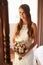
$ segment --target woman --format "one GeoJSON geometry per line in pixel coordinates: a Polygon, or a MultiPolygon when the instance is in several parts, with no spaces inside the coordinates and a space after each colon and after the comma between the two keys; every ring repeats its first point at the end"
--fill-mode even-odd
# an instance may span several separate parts
{"type": "Polygon", "coordinates": [[[25,42],[27,45],[28,46],[28,51],[25,53],[24,54],[19,54],[15,52],[15,58],[14,58],[14,63],[15,65],[34,65],[34,62],[36,62],[34,61],[34,52],[33,52],[33,49],[35,46],[36,45],[36,41],[37,41],[37,27],[36,27],[36,24],[31,21],[30,9],[29,6],[27,4],[23,4],[19,7],[20,22],[16,24],[14,30],[13,38],[12,38],[13,43],[15,43],[15,40],[16,42],[23,42],[24,43],[25,42]],[[22,59],[21,60],[19,60],[19,57],[22,57],[22,59]],[[23,42],[23,41],[25,41],[23,42]],[[26,42],[27,42],[27,43],[26,42]],[[33,61],[34,61],[34,62],[33,61]]]}

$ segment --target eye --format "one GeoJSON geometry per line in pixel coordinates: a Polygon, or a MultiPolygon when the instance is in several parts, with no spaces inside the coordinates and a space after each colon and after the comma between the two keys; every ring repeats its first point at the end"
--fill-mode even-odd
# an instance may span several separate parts
{"type": "Polygon", "coordinates": [[[19,13],[21,13],[20,11],[19,13]]]}
{"type": "Polygon", "coordinates": [[[24,13],[23,11],[22,13],[24,13]]]}

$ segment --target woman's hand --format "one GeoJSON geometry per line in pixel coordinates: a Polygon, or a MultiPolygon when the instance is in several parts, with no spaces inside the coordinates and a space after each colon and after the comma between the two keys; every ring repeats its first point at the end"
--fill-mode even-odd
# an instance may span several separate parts
{"type": "Polygon", "coordinates": [[[18,53],[19,57],[24,57],[27,53],[31,51],[31,49],[37,44],[34,43],[29,46],[31,47],[29,47],[27,52],[23,54],[19,54],[18,53]]]}
{"type": "Polygon", "coordinates": [[[24,57],[28,52],[27,50],[25,53],[21,54],[16,53],[20,56],[18,57],[24,57]]]}
{"type": "Polygon", "coordinates": [[[19,55],[19,59],[23,59],[21,58],[23,57],[27,54],[17,54],[19,55]]]}

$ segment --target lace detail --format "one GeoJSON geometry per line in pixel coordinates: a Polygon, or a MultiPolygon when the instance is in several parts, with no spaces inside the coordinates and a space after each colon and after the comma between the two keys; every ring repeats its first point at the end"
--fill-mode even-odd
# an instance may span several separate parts
{"type": "Polygon", "coordinates": [[[28,31],[27,25],[23,25],[23,26],[19,34],[15,39],[16,42],[23,42],[27,43],[27,46],[30,46],[32,42],[33,44],[34,40],[34,39],[29,38],[27,33],[28,31]]]}

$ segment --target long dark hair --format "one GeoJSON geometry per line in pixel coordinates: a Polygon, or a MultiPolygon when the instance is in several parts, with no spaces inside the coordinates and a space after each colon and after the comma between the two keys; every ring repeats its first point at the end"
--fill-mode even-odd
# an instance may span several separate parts
{"type": "MultiPolygon", "coordinates": [[[[27,32],[29,37],[33,37],[33,30],[31,26],[32,24],[30,12],[30,8],[27,4],[23,4],[18,8],[22,8],[24,11],[26,15],[27,19],[29,19],[29,21],[27,23],[28,28],[28,32],[27,32]]],[[[18,31],[19,33],[21,29],[23,24],[23,20],[21,18],[19,24],[18,22],[18,26],[17,29],[18,27],[18,31]]]]}

